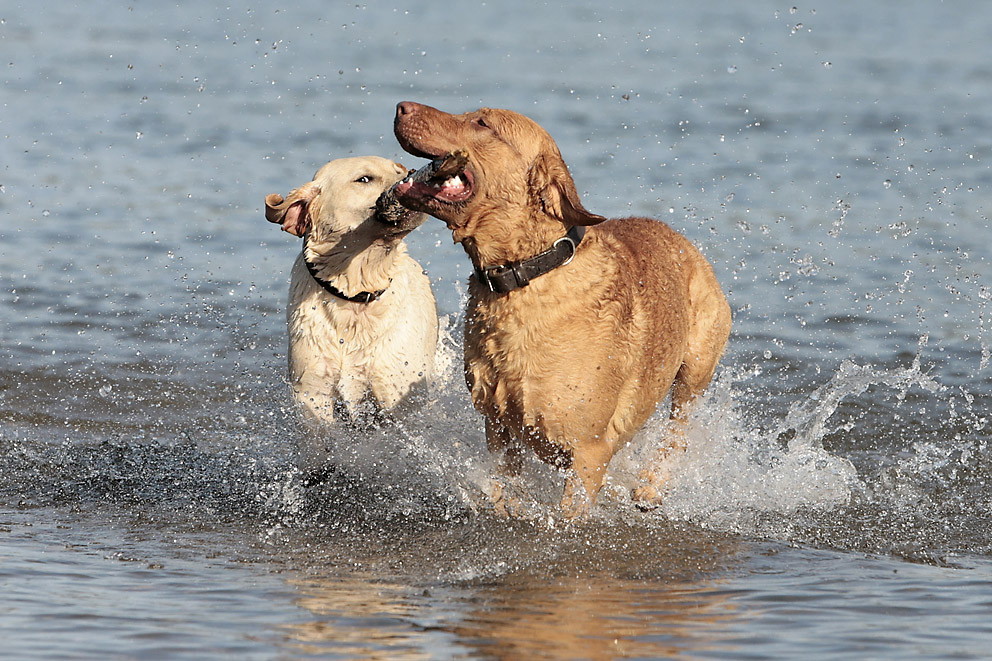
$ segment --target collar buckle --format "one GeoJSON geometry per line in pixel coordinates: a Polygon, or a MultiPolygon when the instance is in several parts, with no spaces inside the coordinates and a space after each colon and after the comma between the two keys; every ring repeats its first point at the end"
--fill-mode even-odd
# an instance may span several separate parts
{"type": "Polygon", "coordinates": [[[494,282],[490,276],[488,269],[476,269],[475,272],[476,276],[485,287],[492,293],[496,293],[496,288],[494,282]]]}
{"type": "MultiPolygon", "coordinates": [[[[558,245],[564,242],[568,243],[571,249],[571,253],[565,261],[560,264],[560,266],[564,266],[570,263],[574,259],[577,248],[577,241],[570,236],[570,234],[566,234],[566,235],[556,240],[553,244],[552,248],[557,249],[558,245]]],[[[579,240],[581,240],[580,236],[579,240]]]]}

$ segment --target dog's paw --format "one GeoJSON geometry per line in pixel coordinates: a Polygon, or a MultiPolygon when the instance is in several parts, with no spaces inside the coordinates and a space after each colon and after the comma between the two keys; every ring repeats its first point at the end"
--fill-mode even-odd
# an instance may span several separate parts
{"type": "Polygon", "coordinates": [[[587,498],[563,498],[559,505],[559,509],[564,520],[569,521],[575,521],[586,518],[590,515],[592,509],[590,500],[587,498]]]}
{"type": "Polygon", "coordinates": [[[562,498],[559,504],[559,509],[564,519],[569,520],[583,519],[589,515],[592,509],[593,502],[581,481],[573,472],[566,480],[562,498]]]}
{"type": "Polygon", "coordinates": [[[524,505],[519,498],[511,494],[507,488],[500,482],[496,480],[491,480],[485,493],[494,512],[498,517],[507,519],[512,518],[524,518],[526,513],[524,505]]]}
{"type": "Polygon", "coordinates": [[[657,488],[651,485],[643,485],[632,490],[631,497],[634,504],[637,508],[643,511],[650,511],[658,508],[661,504],[663,497],[657,488]]]}
{"type": "Polygon", "coordinates": [[[640,471],[638,476],[643,484],[632,490],[631,495],[632,500],[635,506],[644,511],[648,511],[653,510],[660,506],[664,497],[664,485],[667,480],[667,471],[663,473],[658,471],[645,469],[640,471]]]}

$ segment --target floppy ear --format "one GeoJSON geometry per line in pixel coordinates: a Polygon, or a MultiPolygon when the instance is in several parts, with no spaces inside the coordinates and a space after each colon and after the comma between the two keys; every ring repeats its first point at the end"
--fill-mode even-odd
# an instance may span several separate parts
{"type": "Polygon", "coordinates": [[[558,153],[550,154],[545,152],[540,154],[532,165],[528,173],[528,185],[532,196],[539,200],[545,212],[549,215],[570,226],[587,226],[604,222],[606,218],[589,212],[582,206],[573,180],[564,162],[558,153]]]}
{"type": "Polygon", "coordinates": [[[320,192],[319,186],[311,182],[290,192],[289,198],[284,199],[280,194],[270,194],[265,199],[265,214],[267,221],[282,225],[282,230],[301,237],[309,228],[311,221],[309,213],[309,205],[320,192]]]}

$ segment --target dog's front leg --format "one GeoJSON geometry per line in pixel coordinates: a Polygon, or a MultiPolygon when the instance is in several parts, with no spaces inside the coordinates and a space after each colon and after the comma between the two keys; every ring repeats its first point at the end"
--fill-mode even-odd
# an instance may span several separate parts
{"type": "Polygon", "coordinates": [[[633,490],[631,496],[634,503],[637,507],[645,511],[652,510],[660,506],[664,498],[670,478],[670,462],[673,455],[685,451],[687,447],[685,436],[687,423],[685,415],[680,411],[674,411],[669,421],[666,435],[657,451],[657,459],[653,464],[638,473],[638,477],[643,484],[633,490]]]}
{"type": "Polygon", "coordinates": [[[486,433],[487,447],[490,453],[499,456],[497,471],[497,476],[491,480],[488,495],[495,512],[500,516],[507,518],[522,513],[523,509],[519,499],[509,493],[508,483],[519,476],[523,466],[524,456],[524,448],[514,441],[501,424],[486,419],[486,433]]]}
{"type": "Polygon", "coordinates": [[[605,482],[607,468],[617,444],[608,440],[597,439],[577,442],[573,447],[571,467],[566,478],[564,490],[560,508],[564,516],[571,519],[579,518],[587,515],[595,503],[597,496],[605,482]]]}

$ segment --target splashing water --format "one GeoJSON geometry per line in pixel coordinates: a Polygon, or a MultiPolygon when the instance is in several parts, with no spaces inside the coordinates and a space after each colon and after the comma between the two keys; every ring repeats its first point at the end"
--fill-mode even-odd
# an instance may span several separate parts
{"type": "MultiPolygon", "coordinates": [[[[824,439],[835,435],[842,439],[858,429],[856,419],[830,423],[844,402],[855,401],[871,388],[888,389],[900,403],[914,388],[933,396],[946,389],[921,370],[918,356],[907,368],[879,369],[844,360],[830,380],[791,404],[783,419],[776,423],[766,419],[773,414],[761,406],[762,395],[748,390],[743,384],[764,372],[759,367],[746,372],[725,371],[699,400],[686,429],[687,451],[662,460],[670,479],[661,514],[670,519],[690,522],[725,532],[789,537],[796,522],[808,515],[822,517],[841,508],[889,495],[886,484],[869,485],[869,467],[863,467],[861,475],[852,458],[824,448],[824,439]]],[[[613,473],[621,472],[625,477],[614,476],[613,494],[629,487],[632,477],[657,449],[657,443],[648,439],[664,438],[669,423],[659,415],[651,421],[631,450],[619,457],[613,473]]],[[[937,468],[939,461],[922,448],[920,454],[905,460],[900,470],[917,475],[937,468]]]]}
{"type": "MultiPolygon", "coordinates": [[[[948,389],[924,371],[918,354],[908,367],[879,368],[843,360],[829,380],[805,395],[790,395],[788,409],[780,414],[765,405],[763,368],[725,369],[698,401],[686,430],[686,451],[668,456],[661,462],[669,476],[665,498],[658,510],[643,515],[629,498],[641,468],[656,462],[670,423],[660,410],[633,443],[614,458],[594,516],[599,525],[657,521],[679,522],[724,533],[811,541],[839,547],[877,548],[898,546],[902,528],[907,535],[948,523],[946,517],[909,525],[895,514],[927,499],[950,464],[983,462],[986,452],[963,441],[948,444],[916,443],[905,449],[895,443],[904,440],[903,414],[893,413],[881,430],[850,410],[874,407],[892,399],[897,410],[914,397],[954,409],[945,399],[948,389]],[[891,519],[889,531],[876,530],[877,517],[889,514],[891,519]],[[870,452],[856,449],[862,436],[874,439],[870,452]]],[[[450,521],[489,510],[488,493],[497,472],[495,459],[485,450],[481,421],[456,378],[456,333],[449,319],[443,326],[443,345],[438,358],[445,365],[431,401],[401,420],[388,421],[351,436],[332,457],[338,474],[316,497],[341,512],[343,500],[351,503],[352,514],[390,520],[450,521]]],[[[554,528],[558,515],[555,506],[564,477],[533,458],[512,487],[524,502],[523,517],[554,528]]],[[[298,488],[299,476],[290,471],[285,478],[292,488],[270,489],[270,508],[281,515],[281,524],[291,525],[315,498],[298,488]]],[[[984,425],[984,418],[968,413],[951,414],[959,423],[971,415],[976,429],[984,425]]]]}
{"type": "MultiPolygon", "coordinates": [[[[772,402],[765,367],[725,367],[697,403],[686,430],[686,450],[662,461],[669,479],[661,508],[642,514],[629,498],[641,468],[657,462],[658,450],[669,432],[663,405],[634,442],[614,459],[594,517],[596,526],[656,525],[665,522],[726,533],[915,555],[914,539],[924,535],[946,548],[982,549],[984,542],[976,523],[976,504],[983,500],[990,456],[980,433],[988,421],[966,392],[961,397],[923,370],[919,353],[907,367],[874,367],[843,360],[825,383],[806,393],[790,392],[772,402]],[[923,421],[935,417],[956,431],[945,439],[928,435],[923,421]]],[[[274,538],[290,530],[382,530],[398,525],[445,527],[473,516],[489,520],[489,494],[498,462],[486,451],[481,416],[474,410],[460,378],[460,318],[443,317],[435,383],[427,399],[395,419],[375,419],[365,427],[340,430],[331,445],[332,470],[324,484],[309,487],[287,451],[301,432],[290,414],[272,419],[258,414],[272,407],[271,394],[244,401],[245,417],[259,421],[241,432],[227,432],[217,445],[208,436],[174,444],[116,441],[41,447],[15,442],[1,464],[10,480],[6,491],[25,502],[57,505],[84,502],[139,502],[157,509],[163,521],[194,509],[224,519],[248,517],[274,538]]],[[[525,517],[532,524],[554,528],[563,475],[533,458],[514,488],[526,502],[525,517]]]]}

